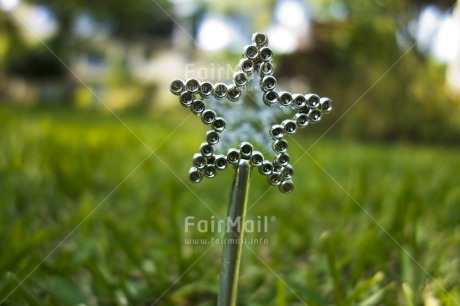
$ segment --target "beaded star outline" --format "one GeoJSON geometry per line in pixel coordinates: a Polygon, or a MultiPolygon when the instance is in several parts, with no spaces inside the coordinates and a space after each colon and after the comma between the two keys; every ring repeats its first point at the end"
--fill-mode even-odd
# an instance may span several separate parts
{"type": "Polygon", "coordinates": [[[260,173],[267,177],[270,184],[278,187],[281,192],[286,193],[292,192],[294,188],[293,177],[294,171],[287,153],[288,143],[284,136],[293,134],[298,130],[321,120],[323,116],[332,110],[332,100],[326,97],[321,98],[315,94],[294,94],[284,91],[276,92],[277,79],[273,76],[274,65],[272,64],[273,52],[268,46],[268,37],[263,33],[253,33],[252,42],[243,49],[243,58],[239,61],[238,70],[233,76],[233,83],[228,85],[223,83],[200,82],[196,79],[189,79],[185,81],[176,79],[171,82],[170,91],[179,97],[179,101],[181,105],[191,110],[193,114],[201,117],[201,121],[211,129],[206,133],[205,141],[201,145],[198,153],[193,156],[192,166],[189,172],[189,179],[195,183],[201,182],[203,177],[214,178],[218,172],[227,168],[228,164],[238,164],[241,159],[247,159],[253,167],[257,167],[260,173]],[[216,154],[214,149],[226,127],[226,120],[206,105],[203,100],[213,97],[219,100],[227,99],[228,101],[235,102],[241,98],[242,91],[249,82],[249,77],[256,72],[260,77],[260,88],[263,92],[263,102],[267,107],[292,108],[295,112],[294,116],[279,123],[273,124],[268,132],[271,139],[271,147],[275,157],[272,161],[265,159],[261,152],[255,150],[252,144],[246,141],[242,142],[238,148],[230,148],[226,154],[216,154]]]}

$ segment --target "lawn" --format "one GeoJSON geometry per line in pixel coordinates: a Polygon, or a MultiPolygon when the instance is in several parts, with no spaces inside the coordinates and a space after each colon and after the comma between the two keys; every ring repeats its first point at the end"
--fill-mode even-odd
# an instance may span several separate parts
{"type": "MultiPolygon", "coordinates": [[[[202,233],[197,228],[185,233],[184,220],[189,215],[200,221],[225,217],[232,172],[228,169],[212,180],[206,180],[196,185],[188,182],[187,175],[193,157],[206,132],[198,121],[184,110],[154,114],[127,113],[119,116],[123,123],[111,114],[60,109],[20,109],[2,106],[0,114],[0,305],[216,305],[222,244],[185,244],[187,238],[219,238],[219,233],[202,233]]],[[[458,148],[446,148],[400,144],[362,144],[343,139],[324,138],[317,143],[306,131],[290,142],[290,155],[295,164],[295,191],[288,195],[280,193],[255,171],[252,176],[248,218],[269,217],[268,232],[247,234],[248,240],[263,238],[266,243],[245,245],[239,288],[239,305],[460,305],[460,187],[460,156],[458,148]]]]}

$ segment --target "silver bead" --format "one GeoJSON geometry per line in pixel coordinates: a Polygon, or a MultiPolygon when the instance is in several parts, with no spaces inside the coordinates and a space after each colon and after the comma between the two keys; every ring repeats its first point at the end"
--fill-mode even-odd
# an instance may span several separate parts
{"type": "Polygon", "coordinates": [[[310,109],[314,109],[318,107],[320,104],[320,99],[318,95],[314,94],[306,94],[305,97],[307,101],[307,105],[310,109]]]}
{"type": "Polygon", "coordinates": [[[217,173],[216,168],[214,165],[209,165],[205,167],[203,171],[204,175],[208,178],[213,178],[215,177],[217,173]]]}
{"type": "Polygon", "coordinates": [[[172,81],[170,85],[170,91],[175,95],[180,95],[185,89],[185,85],[184,81],[179,79],[176,79],[172,81]]]}
{"type": "Polygon", "coordinates": [[[249,77],[248,79],[248,75],[243,72],[236,72],[233,76],[234,81],[235,85],[239,87],[243,87],[243,86],[247,85],[249,77]]]}
{"type": "Polygon", "coordinates": [[[192,93],[188,91],[185,91],[180,94],[179,100],[182,106],[183,105],[185,107],[189,107],[193,101],[193,97],[192,93]]]}
{"type": "Polygon", "coordinates": [[[214,93],[214,97],[217,99],[223,99],[227,96],[228,90],[228,88],[226,84],[222,83],[217,83],[216,85],[215,83],[214,93]]]}
{"type": "Polygon", "coordinates": [[[230,163],[235,164],[239,162],[241,158],[239,150],[232,148],[233,149],[229,149],[227,153],[227,161],[230,163]]]}
{"type": "Polygon", "coordinates": [[[293,100],[293,99],[292,95],[288,92],[284,92],[286,91],[279,93],[279,105],[282,107],[287,107],[291,105],[293,100]]]}
{"type": "Polygon", "coordinates": [[[271,49],[267,47],[262,47],[259,51],[259,56],[262,61],[267,62],[271,60],[273,56],[273,53],[271,49]]]}
{"type": "Polygon", "coordinates": [[[321,117],[321,112],[318,110],[313,110],[308,114],[309,118],[309,122],[314,123],[316,123],[320,121],[322,116],[321,117]]]}
{"type": "Polygon", "coordinates": [[[292,120],[285,120],[280,124],[283,126],[284,130],[287,134],[294,134],[296,132],[297,128],[296,121],[292,120]]]}
{"type": "Polygon", "coordinates": [[[275,77],[269,75],[264,77],[263,77],[260,84],[261,90],[265,92],[268,91],[273,90],[276,86],[277,82],[275,77]]]}
{"type": "Polygon", "coordinates": [[[249,59],[241,59],[239,63],[239,67],[242,72],[247,74],[248,76],[252,74],[254,71],[255,67],[253,61],[249,59]]]}
{"type": "Polygon", "coordinates": [[[228,89],[227,96],[229,100],[233,102],[238,101],[241,95],[241,90],[235,85],[230,85],[230,86],[228,89]]]}
{"type": "Polygon", "coordinates": [[[257,167],[261,166],[264,160],[264,159],[263,155],[259,152],[258,151],[254,151],[251,156],[249,160],[251,165],[257,167]]]}
{"type": "Polygon", "coordinates": [[[283,193],[291,193],[294,189],[294,185],[292,181],[290,180],[285,180],[287,181],[283,181],[278,187],[279,190],[283,193]]]}
{"type": "Polygon", "coordinates": [[[214,130],[218,132],[222,132],[226,127],[226,123],[224,119],[220,117],[217,117],[214,121],[212,125],[214,130]]]}
{"type": "Polygon", "coordinates": [[[242,142],[240,145],[239,150],[240,148],[240,154],[242,159],[249,159],[253,151],[253,147],[251,143],[247,142],[242,142]]]}
{"type": "Polygon", "coordinates": [[[227,166],[227,157],[224,155],[217,155],[215,161],[215,165],[218,170],[222,170],[226,168],[227,166]]]}
{"type": "Polygon", "coordinates": [[[203,98],[207,98],[213,95],[214,89],[214,87],[212,83],[208,82],[203,82],[200,86],[198,91],[201,97],[203,98]]]}
{"type": "Polygon", "coordinates": [[[309,118],[307,114],[303,113],[297,113],[296,115],[295,113],[294,119],[296,122],[298,127],[301,128],[305,127],[307,126],[309,122],[309,118]]]}
{"type": "Polygon", "coordinates": [[[190,108],[193,113],[197,115],[201,115],[206,108],[205,103],[201,100],[194,100],[192,103],[190,108]]]}
{"type": "Polygon", "coordinates": [[[196,167],[198,169],[203,169],[206,165],[207,162],[205,157],[199,153],[198,153],[194,155],[193,158],[192,162],[195,168],[196,167]]]}
{"type": "Polygon", "coordinates": [[[287,141],[283,139],[278,139],[280,140],[276,140],[273,144],[273,147],[274,151],[278,153],[283,153],[287,151],[288,145],[287,141]]]}
{"type": "Polygon", "coordinates": [[[284,132],[284,127],[281,125],[273,125],[270,130],[269,133],[270,137],[274,139],[280,139],[284,136],[285,130],[284,132]]]}
{"type": "Polygon", "coordinates": [[[299,94],[295,94],[293,97],[293,100],[292,105],[297,109],[301,109],[305,107],[307,103],[307,98],[306,100],[305,96],[299,94]]]}
{"type": "Polygon", "coordinates": [[[268,179],[270,184],[276,186],[280,185],[282,181],[282,178],[280,174],[278,173],[274,173],[270,174],[268,179]]]}
{"type": "Polygon", "coordinates": [[[189,178],[193,183],[197,183],[201,182],[202,178],[202,173],[197,168],[193,167],[189,170],[189,178]]]}
{"type": "Polygon", "coordinates": [[[278,93],[274,91],[267,91],[269,92],[265,92],[263,96],[263,100],[264,104],[270,107],[276,105],[279,100],[278,93]]]}
{"type": "Polygon", "coordinates": [[[283,168],[283,166],[278,163],[279,162],[275,160],[275,162],[274,160],[272,164],[273,166],[273,173],[276,173],[281,174],[281,172],[283,168]]]}
{"type": "Polygon", "coordinates": [[[254,33],[252,37],[252,43],[253,43],[260,48],[260,47],[264,47],[264,46],[268,45],[268,36],[263,33],[254,33]]]}
{"type": "Polygon", "coordinates": [[[256,46],[252,45],[249,45],[245,47],[243,53],[243,57],[248,59],[253,60],[257,58],[259,54],[258,48],[256,46]]]}
{"type": "Polygon", "coordinates": [[[198,92],[200,85],[198,80],[194,79],[188,79],[186,83],[186,89],[191,92],[194,93],[198,92]]]}
{"type": "Polygon", "coordinates": [[[215,120],[217,116],[215,112],[212,110],[209,109],[202,112],[201,119],[204,124],[212,124],[215,120]]]}
{"type": "Polygon", "coordinates": [[[278,163],[279,164],[284,167],[288,165],[290,161],[290,159],[289,155],[285,153],[282,153],[277,155],[276,160],[278,163]]]}
{"type": "Polygon", "coordinates": [[[272,174],[273,168],[273,164],[272,166],[271,162],[264,160],[266,161],[263,161],[261,166],[258,168],[260,173],[263,175],[268,175],[272,174]]]}
{"type": "Polygon", "coordinates": [[[217,144],[219,142],[220,138],[219,134],[215,131],[213,129],[212,131],[208,131],[206,134],[206,141],[211,145],[217,144]]]}
{"type": "Polygon", "coordinates": [[[269,62],[264,62],[259,65],[257,70],[259,75],[262,77],[267,75],[271,75],[272,74],[274,70],[274,66],[269,62]]]}
{"type": "Polygon", "coordinates": [[[281,174],[283,178],[287,179],[291,179],[294,174],[294,171],[291,165],[287,165],[281,170],[281,174]]]}
{"type": "Polygon", "coordinates": [[[215,165],[215,163],[216,157],[213,155],[209,156],[206,159],[206,165],[215,165]]]}
{"type": "Polygon", "coordinates": [[[207,143],[202,143],[200,147],[200,152],[203,156],[208,157],[212,156],[214,152],[214,150],[213,146],[207,143]]]}
{"type": "Polygon", "coordinates": [[[332,100],[326,97],[320,99],[320,108],[322,112],[326,114],[332,111],[332,100]]]}

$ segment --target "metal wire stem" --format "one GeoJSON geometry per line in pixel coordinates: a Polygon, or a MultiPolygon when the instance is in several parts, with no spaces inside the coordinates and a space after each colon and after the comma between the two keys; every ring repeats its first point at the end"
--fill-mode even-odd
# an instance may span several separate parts
{"type": "Polygon", "coordinates": [[[227,224],[223,249],[219,292],[217,306],[236,306],[239,270],[241,258],[244,234],[244,226],[245,222],[249,188],[250,184],[250,177],[252,166],[248,160],[241,159],[237,165],[231,191],[228,211],[226,220],[227,224]]]}

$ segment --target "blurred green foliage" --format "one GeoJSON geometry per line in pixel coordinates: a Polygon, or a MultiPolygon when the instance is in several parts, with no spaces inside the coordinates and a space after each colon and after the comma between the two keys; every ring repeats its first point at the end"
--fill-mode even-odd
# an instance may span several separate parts
{"type": "MultiPolygon", "coordinates": [[[[0,301],[7,297],[6,305],[150,305],[157,300],[157,305],[216,305],[221,245],[186,245],[184,238],[219,238],[216,233],[184,232],[184,216],[208,220],[216,213],[216,218],[224,218],[226,211],[226,186],[230,186],[232,171],[221,172],[214,180],[195,185],[185,182],[191,158],[206,131],[195,117],[186,117],[186,110],[157,115],[126,113],[120,117],[154,152],[145,146],[111,115],[92,112],[74,112],[67,109],[14,109],[2,107],[0,111],[0,254],[0,301]],[[176,134],[168,138],[176,127],[176,134]]],[[[460,158],[456,150],[402,145],[368,145],[324,139],[305,154],[303,150],[313,144],[315,138],[296,136],[303,149],[291,141],[291,155],[296,165],[296,190],[290,195],[280,194],[255,172],[252,179],[248,219],[263,215],[276,217],[262,237],[269,240],[268,245],[247,245],[244,250],[239,291],[239,305],[299,305],[301,300],[310,305],[420,305],[434,299],[442,305],[457,305],[460,298],[459,266],[458,257],[460,240],[458,203],[460,199],[459,184],[460,158]]],[[[253,232],[246,237],[257,239],[261,236],[253,232]]]]}
{"type": "MultiPolygon", "coordinates": [[[[460,95],[448,94],[445,88],[445,66],[436,62],[427,54],[418,49],[412,27],[424,6],[435,5],[442,9],[450,9],[456,1],[352,1],[330,0],[326,1],[311,1],[306,4],[311,12],[311,46],[286,55],[275,55],[276,74],[287,78],[299,76],[309,81],[312,91],[333,98],[336,110],[331,116],[334,121],[343,116],[331,132],[342,137],[390,141],[410,141],[430,143],[454,144],[460,141],[460,115],[458,111],[460,95]],[[331,8],[338,5],[346,14],[344,19],[332,18],[331,8]]],[[[101,51],[102,44],[92,42],[90,38],[82,38],[74,33],[75,20],[84,13],[102,25],[108,25],[111,37],[129,44],[146,40],[153,42],[160,37],[165,40],[172,39],[173,19],[180,24],[185,23],[176,31],[189,30],[191,39],[196,39],[197,24],[206,12],[221,14],[242,24],[242,31],[258,31],[270,24],[277,1],[256,1],[237,6],[231,0],[215,2],[195,1],[191,16],[177,16],[172,3],[164,1],[76,1],[31,0],[27,2],[47,7],[56,19],[59,26],[57,32],[44,43],[65,63],[69,63],[71,53],[101,51]],[[248,12],[259,11],[255,20],[248,12]],[[188,29],[186,23],[191,21],[192,27],[188,29]]],[[[57,99],[70,101],[80,95],[71,91],[78,91],[80,86],[65,67],[41,44],[30,45],[21,36],[12,16],[5,12],[0,12],[0,38],[1,50],[0,89],[3,79],[13,76],[20,76],[34,80],[53,79],[65,89],[57,99]]],[[[135,81],[124,58],[118,58],[116,63],[108,63],[108,67],[117,67],[108,73],[109,79],[96,86],[103,87],[115,80],[125,80],[132,85],[135,81]]],[[[143,85],[139,83],[130,99],[137,103],[140,97],[153,97],[159,88],[157,84],[143,85]]],[[[236,54],[225,52],[223,56],[233,58],[236,54]]],[[[118,81],[121,92],[128,89],[118,81]]],[[[320,134],[329,127],[319,127],[320,134]]],[[[174,48],[175,44],[171,41],[168,48],[174,48]]],[[[144,106],[152,104],[143,101],[144,106]]]]}

